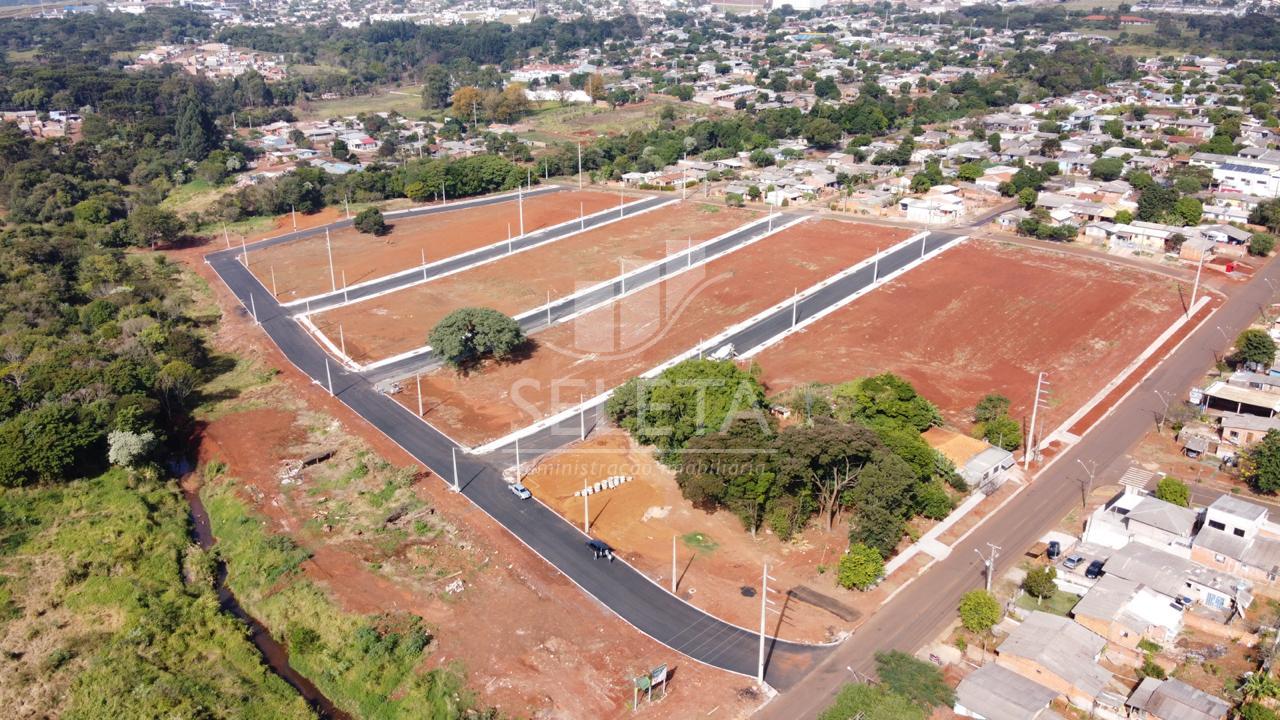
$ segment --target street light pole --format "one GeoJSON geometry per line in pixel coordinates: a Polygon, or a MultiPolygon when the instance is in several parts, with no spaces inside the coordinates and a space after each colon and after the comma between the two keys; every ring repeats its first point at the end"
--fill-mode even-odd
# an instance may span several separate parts
{"type": "Polygon", "coordinates": [[[986,543],[990,549],[990,558],[984,556],[981,551],[976,548],[974,549],[986,567],[985,588],[987,592],[991,591],[994,568],[995,561],[1001,548],[991,543],[986,543]]]}
{"type": "Polygon", "coordinates": [[[1160,390],[1152,390],[1163,403],[1165,408],[1164,412],[1160,417],[1158,421],[1158,432],[1162,432],[1163,428],[1163,423],[1165,420],[1170,409],[1170,405],[1169,401],[1160,390]]]}
{"type": "Polygon", "coordinates": [[[1084,470],[1088,478],[1088,482],[1082,489],[1082,508],[1087,506],[1087,499],[1091,491],[1096,479],[1097,464],[1096,460],[1091,460],[1090,465],[1086,465],[1082,459],[1077,458],[1077,461],[1084,470]]]}

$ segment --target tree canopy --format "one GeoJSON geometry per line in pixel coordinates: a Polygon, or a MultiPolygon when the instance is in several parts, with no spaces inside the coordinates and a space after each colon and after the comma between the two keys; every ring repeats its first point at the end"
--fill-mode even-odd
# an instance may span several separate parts
{"type": "Polygon", "coordinates": [[[492,357],[501,360],[510,358],[516,350],[526,342],[525,334],[515,320],[493,309],[472,307],[455,310],[438,322],[429,334],[428,341],[434,354],[452,367],[464,369],[487,357],[492,357]]]}

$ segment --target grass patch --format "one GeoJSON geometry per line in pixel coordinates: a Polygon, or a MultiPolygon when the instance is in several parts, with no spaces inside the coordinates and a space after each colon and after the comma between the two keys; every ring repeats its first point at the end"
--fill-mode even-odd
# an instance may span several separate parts
{"type": "Polygon", "coordinates": [[[710,553],[716,549],[718,545],[711,537],[701,532],[693,532],[684,535],[681,539],[685,546],[690,548],[697,552],[704,553],[710,553]]]}
{"type": "Polygon", "coordinates": [[[1041,601],[1036,598],[1024,593],[1016,601],[1016,605],[1021,608],[1032,611],[1039,611],[1061,616],[1067,617],[1070,611],[1081,598],[1074,594],[1060,590],[1052,596],[1041,601]]]}
{"type": "Polygon", "coordinates": [[[367,113],[386,112],[395,111],[404,116],[416,118],[427,113],[422,107],[421,86],[408,86],[400,88],[395,88],[376,94],[341,98],[333,100],[311,101],[301,104],[294,111],[300,120],[311,120],[351,116],[367,113]]]}
{"type": "Polygon", "coordinates": [[[173,189],[169,193],[161,203],[162,207],[181,214],[191,213],[204,211],[213,205],[219,198],[235,189],[233,184],[216,185],[205,180],[197,178],[173,189]]]}
{"type": "Polygon", "coordinates": [[[0,635],[10,655],[0,676],[0,694],[56,716],[71,718],[171,717],[308,718],[313,715],[295,691],[267,669],[238,621],[220,611],[203,553],[189,544],[186,505],[173,483],[130,477],[119,470],[100,477],[41,488],[12,489],[0,492],[0,601],[0,635]]]}
{"type": "Polygon", "coordinates": [[[289,644],[290,663],[307,677],[339,707],[367,720],[394,720],[426,717],[449,719],[463,716],[473,703],[463,687],[461,675],[453,667],[420,672],[432,635],[419,617],[404,613],[368,617],[342,612],[322,590],[299,573],[299,566],[306,554],[285,537],[271,534],[227,486],[206,489],[203,494],[218,545],[218,552],[228,565],[228,581],[244,607],[289,644]]]}

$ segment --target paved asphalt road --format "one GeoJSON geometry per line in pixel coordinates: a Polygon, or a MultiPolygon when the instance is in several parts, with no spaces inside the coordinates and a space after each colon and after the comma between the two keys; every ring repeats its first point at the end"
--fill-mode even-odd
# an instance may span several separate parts
{"type": "MultiPolygon", "coordinates": [[[[509,492],[497,468],[457,451],[458,482],[468,498],[595,599],[646,634],[695,660],[753,677],[757,667],[758,634],[727,624],[676,598],[624,562],[597,561],[585,545],[586,536],[538,501],[521,501],[509,492]]],[[[328,358],[237,260],[237,249],[211,254],[206,259],[245,305],[255,307],[263,329],[292,363],[324,387],[331,376],[333,393],[343,402],[442,478],[453,479],[452,461],[455,444],[381,393],[356,374],[345,372],[328,358]]],[[[776,687],[788,687],[805,674],[828,648],[770,640],[767,680],[776,687]]]]}
{"type": "MultiPolygon", "coordinates": [[[[562,238],[589,229],[607,224],[673,201],[664,197],[644,197],[619,207],[583,218],[582,223],[563,224],[532,232],[507,242],[490,245],[427,265],[400,271],[347,290],[330,293],[311,299],[300,305],[298,301],[291,301],[290,308],[296,311],[302,309],[313,312],[413,285],[479,263],[496,259],[508,254],[562,238]]],[[[427,208],[436,211],[462,209],[462,205],[427,208]]],[[[516,199],[506,201],[514,204],[516,199]]]]}
{"type": "MultiPolygon", "coordinates": [[[[932,232],[920,242],[913,243],[882,257],[877,269],[871,266],[864,267],[804,298],[796,307],[796,322],[801,322],[871,284],[875,273],[882,277],[898,270],[921,257],[922,253],[933,253],[953,243],[963,235],[957,232],[932,232]]],[[[579,439],[583,426],[589,431],[601,415],[602,403],[585,409],[583,417],[575,416],[567,418],[520,439],[523,457],[537,456],[579,439]]],[[[733,344],[741,353],[754,348],[788,330],[792,323],[792,308],[787,306],[726,338],[724,342],[733,344]]],[[[514,456],[514,443],[494,451],[489,457],[497,461],[512,463],[514,456]]]]}
{"type": "MultiPolygon", "coordinates": [[[[760,635],[721,621],[676,598],[624,562],[597,561],[585,546],[586,535],[537,501],[521,501],[508,491],[499,471],[489,460],[507,463],[502,453],[481,460],[461,453],[453,442],[377,391],[364,376],[346,371],[326,355],[238,260],[239,248],[212,253],[206,259],[245,306],[254,308],[263,329],[295,366],[307,374],[442,478],[453,479],[455,461],[462,493],[593,597],[646,634],[700,662],[753,677],[756,671],[760,635]]],[[[775,688],[787,688],[804,676],[830,648],[769,640],[766,678],[775,688]]],[[[803,306],[804,318],[870,283],[870,272],[854,273],[811,297],[803,306]]],[[[772,315],[734,337],[747,348],[789,327],[790,310],[772,315]]],[[[881,259],[880,274],[890,273],[921,256],[915,243],[881,259]]],[[[956,233],[931,235],[920,246],[928,253],[956,240],[956,233]]]]}
{"type": "Polygon", "coordinates": [[[854,679],[850,671],[872,673],[875,652],[894,648],[912,653],[934,639],[954,617],[961,594],[983,585],[982,564],[974,550],[986,551],[988,542],[1004,548],[997,561],[997,574],[1005,572],[1020,560],[1023,553],[1080,501],[1081,459],[1107,468],[1153,426],[1164,405],[1155,392],[1181,398],[1211,365],[1224,342],[1217,325],[1233,337],[1259,316],[1259,308],[1270,302],[1273,294],[1264,277],[1274,283],[1280,280],[1280,263],[1271,262],[1245,286],[1237,288],[1229,300],[1105,418],[1040,474],[1030,487],[953,549],[952,553],[903,590],[805,678],[768,704],[756,717],[760,720],[792,720],[815,717],[829,704],[841,685],[854,679]]]}

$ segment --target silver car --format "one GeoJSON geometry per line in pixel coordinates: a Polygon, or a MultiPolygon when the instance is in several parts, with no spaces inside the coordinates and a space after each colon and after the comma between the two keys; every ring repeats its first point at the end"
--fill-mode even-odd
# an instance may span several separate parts
{"type": "Polygon", "coordinates": [[[517,482],[510,485],[509,488],[513,494],[515,494],[519,499],[524,500],[530,499],[532,496],[529,490],[519,482],[517,482]]]}
{"type": "Polygon", "coordinates": [[[1063,560],[1062,565],[1066,570],[1073,570],[1083,563],[1085,558],[1082,556],[1074,553],[1063,560]]]}

